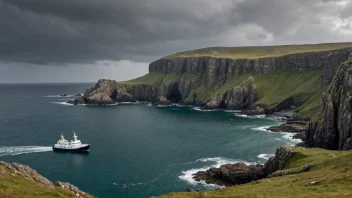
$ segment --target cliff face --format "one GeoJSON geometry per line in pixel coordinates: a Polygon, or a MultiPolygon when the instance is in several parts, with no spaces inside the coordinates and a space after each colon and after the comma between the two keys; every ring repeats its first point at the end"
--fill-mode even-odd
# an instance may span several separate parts
{"type": "Polygon", "coordinates": [[[322,96],[322,108],[315,121],[311,123],[307,132],[306,133],[307,139],[305,143],[307,146],[322,147],[320,148],[332,149],[347,150],[352,149],[352,56],[350,59],[340,66],[327,93],[322,96]]]}
{"type": "MultiPolygon", "coordinates": [[[[280,71],[287,71],[296,73],[298,78],[308,71],[316,71],[316,73],[295,85],[290,87],[291,91],[297,90],[301,90],[304,83],[313,84],[309,81],[315,75],[318,79],[317,84],[313,86],[316,90],[307,90],[302,93],[310,96],[319,89],[329,84],[336,71],[338,66],[347,59],[352,50],[351,48],[337,50],[294,54],[277,57],[253,59],[236,59],[209,57],[188,57],[182,58],[178,57],[170,59],[164,58],[151,63],[149,67],[149,74],[139,79],[119,83],[111,80],[100,79],[95,87],[87,90],[85,96],[81,99],[75,101],[74,103],[101,104],[109,104],[112,102],[106,97],[110,97],[114,102],[141,101],[154,101],[160,96],[164,96],[171,101],[191,105],[202,106],[206,108],[244,109],[252,106],[258,101],[266,105],[270,105],[274,107],[283,101],[293,96],[289,94],[282,95],[281,98],[276,97],[274,101],[260,101],[267,93],[260,87],[263,81],[270,81],[271,85],[266,84],[266,90],[270,91],[271,86],[275,86],[277,76],[280,76],[280,71]],[[102,94],[98,96],[93,96],[99,93],[102,94]],[[102,99],[102,103],[96,100],[102,99]],[[278,72],[274,75],[269,75],[276,72],[278,72]],[[265,76],[269,76],[267,80],[265,76]]],[[[309,100],[305,97],[304,101],[294,102],[286,106],[293,106],[309,100]]],[[[277,87],[276,92],[280,92],[288,86],[277,87]]],[[[272,92],[270,95],[276,95],[281,94],[272,92]]]]}
{"type": "Polygon", "coordinates": [[[252,59],[234,59],[224,58],[202,57],[177,58],[169,59],[160,59],[150,64],[149,72],[158,72],[166,74],[173,74],[177,75],[188,74],[192,75],[201,74],[202,78],[202,82],[211,87],[215,82],[219,87],[227,81],[231,79],[232,77],[252,72],[258,74],[262,74],[286,69],[296,71],[303,71],[323,68],[324,72],[322,78],[322,84],[326,85],[331,81],[339,65],[346,60],[352,50],[347,48],[338,50],[329,51],[292,54],[279,57],[252,59]]]}

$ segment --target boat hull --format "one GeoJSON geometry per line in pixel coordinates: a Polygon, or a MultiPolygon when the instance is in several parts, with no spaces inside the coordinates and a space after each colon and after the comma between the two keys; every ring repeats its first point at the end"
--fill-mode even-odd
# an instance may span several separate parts
{"type": "Polygon", "coordinates": [[[53,151],[60,152],[88,152],[90,147],[90,145],[86,145],[88,146],[85,146],[77,148],[58,148],[54,146],[52,147],[53,151]]]}

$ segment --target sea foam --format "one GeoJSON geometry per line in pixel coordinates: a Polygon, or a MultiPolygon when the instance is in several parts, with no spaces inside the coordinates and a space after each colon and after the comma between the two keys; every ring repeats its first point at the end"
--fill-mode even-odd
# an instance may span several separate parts
{"type": "Polygon", "coordinates": [[[227,158],[220,157],[216,157],[212,158],[204,158],[198,159],[192,162],[182,163],[183,164],[192,164],[197,162],[201,162],[205,163],[209,162],[213,162],[213,164],[204,166],[200,168],[195,168],[183,171],[182,170],[182,174],[179,177],[180,180],[187,182],[187,183],[195,186],[198,185],[204,186],[204,187],[209,189],[220,188],[225,187],[213,184],[207,184],[203,181],[195,181],[193,178],[193,174],[194,174],[200,171],[205,171],[212,167],[216,167],[218,168],[222,165],[232,163],[230,164],[241,162],[249,165],[254,163],[250,163],[239,160],[235,160],[227,158]]]}
{"type": "Polygon", "coordinates": [[[275,154],[261,154],[257,156],[258,158],[262,159],[267,160],[271,157],[275,156],[275,154]]]}
{"type": "Polygon", "coordinates": [[[31,153],[45,152],[52,151],[52,147],[44,146],[12,146],[8,147],[0,147],[0,156],[13,155],[17,155],[31,153]]]}

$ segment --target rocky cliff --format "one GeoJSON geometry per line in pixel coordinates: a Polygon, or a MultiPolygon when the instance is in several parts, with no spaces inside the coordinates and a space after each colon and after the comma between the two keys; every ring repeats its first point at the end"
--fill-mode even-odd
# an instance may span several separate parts
{"type": "Polygon", "coordinates": [[[37,173],[37,172],[28,166],[16,163],[8,163],[0,161],[0,184],[1,188],[0,193],[0,197],[78,197],[93,198],[94,196],[80,190],[73,185],[66,182],[57,182],[53,183],[46,178],[37,173]]]}
{"type": "Polygon", "coordinates": [[[335,50],[290,54],[277,57],[269,57],[253,59],[238,59],[211,57],[185,57],[163,58],[150,64],[149,69],[149,74],[140,78],[134,80],[123,82],[119,82],[103,79],[98,81],[95,87],[88,89],[83,97],[73,102],[74,103],[100,104],[125,101],[155,101],[159,96],[163,96],[174,102],[192,105],[202,106],[207,108],[245,109],[254,105],[261,105],[275,109],[276,107],[295,108],[302,105],[306,100],[312,102],[311,97],[322,93],[322,89],[330,83],[339,65],[347,59],[352,50],[352,48],[345,48],[335,50]],[[290,83],[280,72],[285,72],[293,76],[290,83]],[[278,105],[283,102],[286,105],[278,105]],[[296,78],[301,81],[296,82],[296,78]],[[280,79],[285,82],[280,83],[280,79]],[[310,76],[305,75],[307,72],[310,76]],[[313,77],[315,81],[312,82],[313,77]]]}
{"type": "Polygon", "coordinates": [[[329,88],[328,92],[323,95],[322,100],[322,108],[311,124],[310,124],[306,134],[306,146],[320,147],[327,149],[332,149],[347,150],[352,149],[352,56],[345,63],[340,66],[329,88]]]}

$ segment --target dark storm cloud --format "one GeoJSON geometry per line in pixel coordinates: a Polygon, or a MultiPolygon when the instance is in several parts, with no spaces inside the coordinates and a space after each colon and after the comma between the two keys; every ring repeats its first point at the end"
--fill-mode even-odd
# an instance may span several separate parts
{"type": "Polygon", "coordinates": [[[352,38],[351,2],[347,0],[298,0],[294,1],[284,0],[221,0],[217,1],[205,0],[87,0],[0,0],[0,60],[5,61],[37,63],[41,64],[56,63],[73,63],[94,62],[100,60],[127,60],[148,62],[167,54],[188,49],[219,45],[231,46],[240,45],[253,45],[343,41],[352,38]]]}

